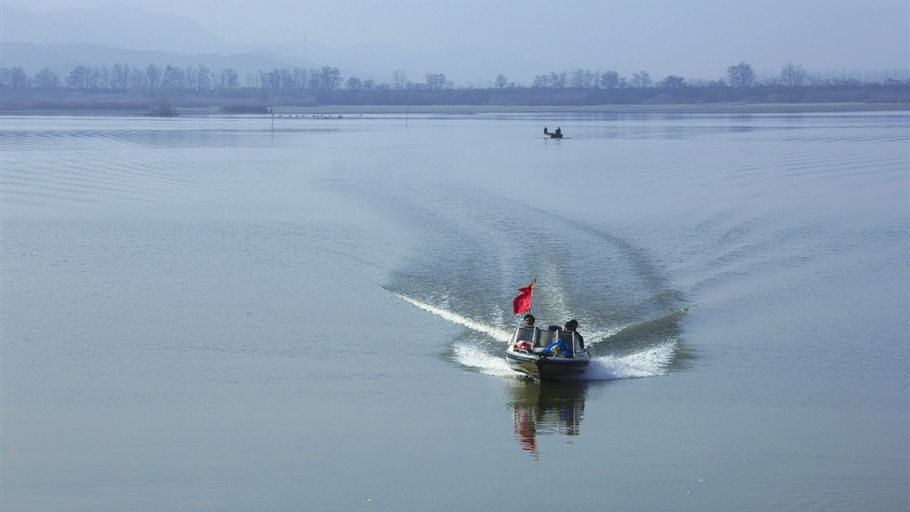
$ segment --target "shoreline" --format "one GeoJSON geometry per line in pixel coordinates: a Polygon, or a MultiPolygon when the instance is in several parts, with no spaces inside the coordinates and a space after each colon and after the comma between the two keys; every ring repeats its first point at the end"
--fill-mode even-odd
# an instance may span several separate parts
{"type": "MultiPolygon", "coordinates": [[[[787,114],[910,111],[910,104],[906,103],[720,103],[624,105],[568,106],[522,106],[466,105],[417,106],[397,105],[327,105],[314,107],[274,106],[275,116],[290,115],[448,115],[501,114],[596,114],[619,115],[652,114],[787,114]]],[[[137,111],[106,109],[48,108],[0,109],[0,117],[31,116],[100,116],[123,117],[150,117],[146,111],[137,111]]],[[[218,107],[198,108],[178,108],[176,117],[188,116],[197,117],[266,117],[270,114],[242,114],[223,112],[218,107]]]]}

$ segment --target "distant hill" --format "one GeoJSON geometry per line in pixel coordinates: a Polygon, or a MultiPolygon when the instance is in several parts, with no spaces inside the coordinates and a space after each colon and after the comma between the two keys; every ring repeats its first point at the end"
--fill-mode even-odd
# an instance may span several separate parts
{"type": "Polygon", "coordinates": [[[307,67],[307,63],[290,57],[275,55],[234,54],[230,55],[206,54],[191,55],[160,51],[141,51],[121,49],[84,43],[56,44],[40,44],[16,42],[7,42],[2,44],[2,66],[9,68],[20,66],[31,76],[46,67],[64,79],[72,69],[81,64],[100,67],[105,66],[110,67],[115,63],[126,63],[133,67],[146,68],[151,62],[160,67],[170,64],[182,68],[203,64],[210,69],[217,72],[225,68],[231,68],[237,71],[242,85],[246,85],[245,78],[247,74],[256,74],[259,70],[268,71],[273,69],[297,66],[307,67]]]}
{"type": "Polygon", "coordinates": [[[414,52],[383,44],[361,45],[337,49],[310,44],[305,55],[303,43],[282,45],[266,44],[251,45],[252,47],[271,51],[277,54],[290,55],[301,59],[308,57],[310,61],[322,62],[339,68],[360,70],[366,77],[375,79],[379,82],[389,82],[393,70],[403,69],[412,82],[423,82],[427,73],[442,73],[458,87],[472,86],[477,87],[491,87],[499,74],[505,75],[509,80],[529,85],[536,75],[559,70],[523,58],[511,53],[489,47],[465,46],[429,53],[414,52]]]}
{"type": "Polygon", "coordinates": [[[443,73],[457,87],[490,87],[499,73],[516,82],[528,85],[535,75],[557,70],[494,48],[467,46],[434,53],[413,52],[387,45],[375,44],[336,49],[301,42],[282,44],[266,43],[243,45],[229,43],[188,18],[172,14],[154,13],[122,5],[111,4],[94,8],[36,13],[0,6],[2,57],[4,67],[22,66],[31,75],[47,66],[63,77],[78,64],[110,66],[119,61],[142,68],[148,64],[184,66],[203,64],[214,70],[230,67],[238,71],[243,83],[245,74],[285,67],[338,67],[344,77],[356,76],[381,83],[390,81],[393,70],[403,69],[412,82],[423,82],[427,73],[443,73]]]}
{"type": "Polygon", "coordinates": [[[172,14],[155,13],[117,4],[111,4],[93,8],[33,13],[7,7],[0,7],[3,23],[0,42],[28,42],[41,44],[64,43],[84,43],[121,49],[196,54],[206,53],[225,54],[236,53],[240,50],[187,18],[172,14]]]}

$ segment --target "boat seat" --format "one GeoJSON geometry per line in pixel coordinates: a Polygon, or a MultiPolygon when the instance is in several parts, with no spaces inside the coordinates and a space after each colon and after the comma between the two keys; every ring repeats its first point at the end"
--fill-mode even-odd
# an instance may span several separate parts
{"type": "Polygon", "coordinates": [[[520,341],[527,341],[533,344],[533,341],[535,337],[535,327],[519,327],[517,331],[516,339],[513,341],[516,343],[520,341]]]}
{"type": "Polygon", "coordinates": [[[565,355],[568,357],[573,357],[575,349],[574,332],[561,330],[558,333],[559,340],[569,347],[569,351],[565,355]]]}
{"type": "Polygon", "coordinates": [[[535,348],[545,349],[547,347],[554,341],[555,337],[554,338],[555,332],[548,330],[538,330],[537,335],[534,341],[533,346],[535,348]]]}

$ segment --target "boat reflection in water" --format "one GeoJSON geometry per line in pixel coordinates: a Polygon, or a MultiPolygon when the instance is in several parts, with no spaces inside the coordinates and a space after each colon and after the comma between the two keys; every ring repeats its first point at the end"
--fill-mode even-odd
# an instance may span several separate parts
{"type": "Polygon", "coordinates": [[[537,444],[537,436],[552,435],[579,436],[580,432],[580,424],[583,416],[585,400],[589,382],[558,381],[532,382],[523,380],[512,383],[510,391],[510,405],[513,411],[514,433],[522,448],[530,453],[536,460],[539,456],[537,444]]]}

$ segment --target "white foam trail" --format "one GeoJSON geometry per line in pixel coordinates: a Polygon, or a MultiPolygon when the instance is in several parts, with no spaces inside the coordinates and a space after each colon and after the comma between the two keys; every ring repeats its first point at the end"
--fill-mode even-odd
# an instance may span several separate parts
{"type": "Polygon", "coordinates": [[[466,344],[457,344],[453,347],[456,360],[462,365],[478,369],[482,373],[494,376],[503,377],[519,377],[522,375],[510,369],[503,356],[494,356],[475,346],[466,344]]]}
{"type": "MultiPolygon", "coordinates": [[[[610,329],[607,331],[593,331],[589,333],[582,333],[585,337],[585,341],[586,345],[592,345],[605,340],[615,335],[629,327],[635,324],[630,323],[610,329]]],[[[580,333],[583,329],[579,329],[580,333]]]]}
{"type": "Polygon", "coordinates": [[[425,303],[396,292],[388,290],[394,295],[424,310],[439,316],[449,321],[489,335],[498,341],[507,342],[511,341],[512,332],[501,328],[471,319],[448,310],[425,303]]]}
{"type": "MultiPolygon", "coordinates": [[[[599,357],[592,360],[585,372],[573,378],[573,380],[609,380],[647,377],[667,374],[666,368],[672,360],[678,342],[674,340],[643,351],[620,357],[611,355],[599,357]]],[[[512,371],[502,355],[493,355],[474,345],[459,343],[453,347],[456,360],[462,365],[474,368],[485,374],[502,377],[522,377],[519,373],[512,371]]],[[[471,319],[440,307],[434,306],[393,291],[388,290],[394,295],[409,303],[449,321],[488,335],[497,340],[504,342],[510,341],[512,333],[508,330],[471,319]]],[[[625,329],[629,325],[625,325],[603,332],[598,331],[590,334],[592,344],[608,338],[625,329]]]]}
{"type": "MultiPolygon", "coordinates": [[[[568,380],[594,381],[601,380],[612,380],[649,377],[667,374],[667,367],[672,359],[677,342],[671,341],[649,349],[622,357],[610,356],[605,356],[593,359],[585,372],[568,380]]],[[[512,371],[502,356],[494,356],[475,346],[467,344],[455,344],[454,351],[456,360],[462,365],[474,368],[485,374],[502,377],[522,378],[522,374],[512,371]]]]}
{"type": "Polygon", "coordinates": [[[674,340],[643,351],[620,357],[609,355],[593,359],[584,373],[578,376],[576,380],[605,380],[635,378],[666,375],[668,366],[672,360],[677,344],[674,340]]]}

